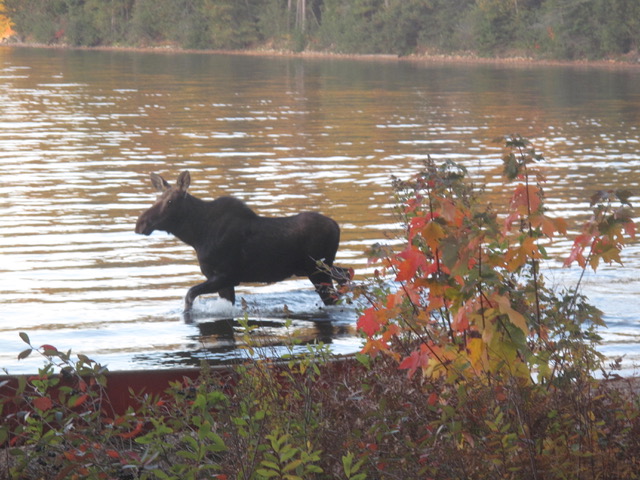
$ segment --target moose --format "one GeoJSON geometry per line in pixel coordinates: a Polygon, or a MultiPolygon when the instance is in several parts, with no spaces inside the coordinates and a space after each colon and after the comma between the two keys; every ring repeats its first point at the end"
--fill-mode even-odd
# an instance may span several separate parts
{"type": "Polygon", "coordinates": [[[207,280],[190,288],[185,298],[185,312],[190,312],[195,299],[202,294],[217,293],[222,298],[235,303],[235,287],[242,283],[274,283],[293,276],[308,276],[325,305],[334,305],[338,299],[338,294],[333,284],[334,279],[339,285],[345,285],[352,275],[352,270],[333,265],[338,247],[340,235],[340,229],[337,223],[328,217],[315,212],[305,212],[289,217],[264,217],[257,214],[242,201],[231,196],[223,196],[211,201],[206,201],[195,197],[187,192],[191,179],[189,171],[182,171],[173,187],[159,174],[151,174],[152,185],[161,193],[156,202],[139,216],[134,231],[139,234],[149,235],[156,230],[162,230],[172,234],[195,249],[200,268],[207,280]]]}

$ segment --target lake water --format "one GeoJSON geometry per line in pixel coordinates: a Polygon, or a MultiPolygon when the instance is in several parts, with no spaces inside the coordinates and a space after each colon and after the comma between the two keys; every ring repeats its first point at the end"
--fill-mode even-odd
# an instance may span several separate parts
{"type": "MultiPolygon", "coordinates": [[[[530,138],[545,157],[549,206],[558,214],[579,222],[587,217],[589,195],[601,188],[640,188],[640,69],[431,64],[386,60],[323,59],[168,53],[74,51],[1,47],[0,54],[0,365],[12,373],[33,372],[44,362],[35,356],[19,362],[16,357],[24,347],[17,332],[27,331],[34,345],[48,344],[86,354],[114,370],[197,365],[203,359],[219,363],[244,356],[238,321],[245,313],[212,295],[195,303],[195,321],[184,321],[181,300],[189,287],[203,280],[191,248],[160,231],[147,238],[133,233],[136,217],[156,199],[147,175],[154,171],[173,181],[182,170],[191,170],[193,195],[209,199],[225,194],[241,197],[262,215],[287,215],[313,209],[333,217],[343,227],[338,263],[355,268],[359,278],[371,271],[363,251],[374,242],[388,242],[397,223],[392,211],[391,175],[407,177],[418,171],[425,157],[456,160],[467,166],[497,204],[505,198],[497,183],[501,169],[501,149],[492,139],[515,132],[530,138]]],[[[352,307],[322,308],[307,279],[292,279],[276,285],[239,287],[255,337],[270,352],[283,352],[282,340],[293,335],[304,344],[320,339],[338,353],[356,352],[362,345],[355,331],[356,310],[352,307]]],[[[624,355],[627,369],[640,362],[640,249],[636,244],[624,251],[625,267],[603,267],[587,277],[584,291],[603,312],[609,325],[602,349],[609,357],[624,355]]],[[[579,272],[549,263],[546,274],[551,283],[571,285],[579,272]]],[[[556,244],[554,255],[568,253],[569,243],[556,244]]]]}

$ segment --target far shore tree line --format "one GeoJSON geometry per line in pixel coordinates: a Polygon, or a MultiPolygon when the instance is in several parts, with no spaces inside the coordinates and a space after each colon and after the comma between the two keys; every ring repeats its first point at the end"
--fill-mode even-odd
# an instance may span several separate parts
{"type": "Polygon", "coordinates": [[[359,54],[470,54],[484,56],[525,56],[546,59],[591,60],[609,58],[637,59],[640,45],[640,3],[636,0],[242,0],[4,0],[5,14],[13,23],[13,30],[18,41],[77,46],[166,46],[189,49],[245,49],[268,48],[291,51],[316,51],[359,54]]]}

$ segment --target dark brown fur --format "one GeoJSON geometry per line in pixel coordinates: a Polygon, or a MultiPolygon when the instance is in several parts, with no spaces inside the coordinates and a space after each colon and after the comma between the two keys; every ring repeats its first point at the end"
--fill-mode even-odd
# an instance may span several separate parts
{"type": "Polygon", "coordinates": [[[218,292],[221,297],[235,303],[234,287],[245,282],[258,282],[271,283],[281,281],[292,276],[308,276],[326,306],[336,303],[337,296],[332,279],[343,285],[351,276],[350,270],[333,266],[339,242],[340,230],[336,222],[316,212],[304,212],[293,216],[271,218],[259,216],[240,200],[232,197],[221,197],[212,201],[204,201],[186,193],[190,183],[190,174],[186,171],[181,173],[174,187],[156,173],[151,175],[152,184],[162,192],[155,204],[139,216],[135,229],[136,233],[148,235],[155,230],[167,231],[195,249],[202,273],[208,280],[189,289],[185,299],[185,310],[189,312],[196,297],[203,294],[218,292]]]}

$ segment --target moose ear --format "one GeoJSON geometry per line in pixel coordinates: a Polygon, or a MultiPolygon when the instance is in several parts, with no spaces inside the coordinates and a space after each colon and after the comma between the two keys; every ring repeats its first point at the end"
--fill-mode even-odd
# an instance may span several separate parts
{"type": "Polygon", "coordinates": [[[169,183],[165,180],[159,175],[154,173],[150,174],[152,184],[156,189],[158,191],[163,191],[169,189],[170,187],[169,183]]]}
{"type": "Polygon", "coordinates": [[[188,171],[183,171],[179,176],[177,180],[177,185],[180,191],[186,192],[190,184],[191,179],[188,171]]]}

